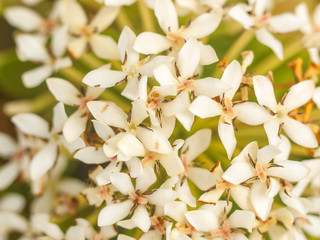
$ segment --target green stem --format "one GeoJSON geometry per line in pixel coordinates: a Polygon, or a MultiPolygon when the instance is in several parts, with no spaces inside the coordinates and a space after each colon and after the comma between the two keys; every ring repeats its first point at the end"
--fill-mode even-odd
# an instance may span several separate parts
{"type": "Polygon", "coordinates": [[[270,70],[274,70],[282,64],[288,59],[292,57],[301,51],[303,48],[301,41],[297,40],[293,40],[284,50],[284,59],[282,60],[278,59],[275,55],[274,53],[263,59],[260,63],[256,65],[255,70],[256,74],[265,74],[270,70]]]}
{"type": "Polygon", "coordinates": [[[67,80],[71,82],[78,87],[83,85],[82,82],[82,80],[84,76],[84,74],[75,68],[74,67],[70,67],[68,68],[64,68],[59,70],[59,73],[63,75],[66,79],[67,80]]]}
{"type": "Polygon", "coordinates": [[[104,62],[104,61],[96,57],[92,54],[88,53],[83,53],[80,59],[78,60],[86,66],[91,70],[97,69],[98,68],[107,63],[104,62]]]}
{"type": "Polygon", "coordinates": [[[232,45],[231,47],[225,55],[225,58],[226,56],[228,62],[230,62],[238,57],[248,44],[250,43],[254,36],[254,30],[244,30],[244,31],[237,39],[232,45]]]}
{"type": "Polygon", "coordinates": [[[153,14],[150,9],[146,6],[144,1],[143,0],[139,0],[138,2],[138,6],[142,23],[143,29],[141,30],[145,31],[156,32],[156,31],[154,23],[153,14]]]}
{"type": "Polygon", "coordinates": [[[122,8],[119,13],[117,18],[116,19],[116,23],[118,27],[120,30],[120,31],[122,30],[124,26],[128,26],[131,30],[135,31],[134,27],[131,22],[123,8],[122,8]]]}

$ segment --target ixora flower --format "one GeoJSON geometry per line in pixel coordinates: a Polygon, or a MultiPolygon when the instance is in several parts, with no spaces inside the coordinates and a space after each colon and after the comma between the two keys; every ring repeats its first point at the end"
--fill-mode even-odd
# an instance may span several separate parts
{"type": "Polygon", "coordinates": [[[204,95],[199,96],[193,101],[189,107],[189,111],[200,118],[206,118],[220,115],[218,130],[219,136],[226,150],[229,159],[230,159],[236,146],[237,142],[234,132],[234,121],[237,119],[249,125],[259,125],[271,119],[266,110],[258,104],[253,102],[232,102],[234,95],[238,90],[242,80],[242,72],[240,64],[235,59],[226,68],[220,81],[231,87],[231,89],[226,91],[220,95],[220,103],[209,97],[204,95]]]}
{"type": "Polygon", "coordinates": [[[300,82],[292,86],[286,94],[282,97],[281,101],[277,104],[272,84],[269,79],[263,76],[254,76],[253,79],[254,90],[259,104],[267,109],[271,116],[270,120],[263,124],[270,144],[275,145],[279,145],[279,138],[282,128],[289,138],[298,144],[305,147],[314,148],[318,146],[318,143],[315,136],[310,128],[306,125],[292,118],[294,110],[300,107],[306,103],[312,98],[315,88],[315,84],[313,80],[308,80],[300,82]]]}
{"type": "Polygon", "coordinates": [[[241,3],[237,5],[230,9],[229,14],[233,19],[237,21],[246,29],[254,29],[258,41],[272,49],[273,51],[279,59],[283,59],[283,48],[281,42],[274,37],[270,32],[277,33],[286,33],[299,30],[303,23],[297,16],[291,13],[284,13],[277,15],[273,16],[267,10],[268,0],[252,0],[247,4],[241,3]]]}
{"type": "MultiPolygon", "coordinates": [[[[244,228],[251,232],[255,217],[254,213],[249,211],[239,210],[234,211],[230,216],[227,216],[233,206],[225,201],[220,201],[215,205],[205,205],[201,206],[198,210],[190,211],[185,213],[186,218],[192,227],[194,227],[197,231],[202,232],[202,239],[225,239],[229,240],[236,239],[246,239],[244,232],[240,229],[244,228]]],[[[190,237],[185,239],[191,239],[190,237]]]]}
{"type": "Polygon", "coordinates": [[[181,15],[185,15],[191,12],[197,13],[198,14],[210,12],[218,13],[222,14],[224,10],[223,6],[226,2],[226,0],[217,0],[213,1],[207,0],[187,0],[189,1],[182,0],[178,0],[176,1],[175,1],[178,14],[181,15]]]}
{"type": "Polygon", "coordinates": [[[67,29],[64,27],[60,27],[55,30],[51,42],[51,49],[49,53],[44,46],[44,40],[41,36],[28,34],[19,34],[16,38],[17,49],[17,53],[20,59],[25,61],[39,62],[43,64],[41,66],[26,72],[22,75],[22,80],[25,86],[30,88],[35,87],[42,83],[45,79],[55,72],[62,68],[68,67],[72,65],[71,59],[67,57],[63,57],[67,41],[67,29]]]}
{"type": "MultiPolygon", "coordinates": [[[[216,30],[221,20],[221,14],[211,13],[204,13],[187,25],[179,28],[177,12],[171,0],[155,0],[155,14],[158,20],[160,26],[166,36],[151,32],[144,32],[139,35],[136,40],[133,47],[136,51],[145,54],[157,54],[163,51],[170,49],[173,51],[179,51],[186,41],[191,38],[198,39],[207,36],[216,30]]],[[[201,51],[200,65],[206,65],[217,61],[218,59],[214,50],[210,45],[205,45],[198,41],[197,42],[201,51]]]]}
{"type": "Polygon", "coordinates": [[[263,221],[266,220],[272,207],[273,199],[280,189],[280,184],[279,179],[283,179],[292,182],[296,182],[305,178],[308,174],[309,170],[303,163],[295,161],[285,160],[278,161],[271,163],[272,159],[280,153],[279,149],[272,145],[268,145],[258,150],[258,146],[257,142],[252,142],[247,145],[238,156],[233,159],[229,168],[223,173],[222,178],[231,183],[237,185],[246,182],[253,182],[251,189],[251,202],[257,214],[263,221]]]}
{"type": "Polygon", "coordinates": [[[80,4],[76,1],[65,1],[61,6],[61,18],[62,22],[66,25],[70,34],[70,38],[68,41],[68,52],[71,56],[71,57],[76,59],[80,57],[84,50],[89,46],[93,51],[95,55],[101,58],[115,60],[119,58],[119,56],[116,50],[116,44],[114,40],[109,36],[101,34],[100,33],[110,26],[118,14],[120,8],[114,7],[102,7],[88,25],[88,20],[86,14],[80,4]],[[72,9],[72,13],[70,13],[70,9],[72,9]]]}
{"type": "Polygon", "coordinates": [[[320,64],[320,58],[319,51],[320,47],[319,43],[320,37],[320,30],[319,32],[320,26],[320,4],[317,5],[313,13],[312,20],[311,18],[308,9],[307,5],[305,3],[301,3],[296,7],[295,11],[297,15],[301,20],[303,24],[300,29],[301,32],[305,35],[303,39],[305,47],[308,49],[309,54],[312,61],[318,64],[320,64]]]}

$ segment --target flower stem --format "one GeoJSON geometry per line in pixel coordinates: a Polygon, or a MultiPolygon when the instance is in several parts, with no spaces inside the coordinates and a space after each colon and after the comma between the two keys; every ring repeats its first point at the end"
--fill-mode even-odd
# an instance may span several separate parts
{"type": "Polygon", "coordinates": [[[153,15],[150,9],[148,8],[143,0],[139,0],[138,2],[138,6],[140,14],[142,24],[143,28],[142,30],[145,31],[156,32],[156,28],[155,30],[153,15]]]}

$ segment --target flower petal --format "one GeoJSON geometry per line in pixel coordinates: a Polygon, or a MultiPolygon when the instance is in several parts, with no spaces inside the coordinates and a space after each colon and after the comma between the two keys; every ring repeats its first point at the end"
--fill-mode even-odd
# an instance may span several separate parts
{"type": "Polygon", "coordinates": [[[188,221],[196,230],[206,232],[210,232],[213,230],[218,229],[219,225],[218,219],[216,215],[215,216],[212,212],[205,210],[196,210],[194,211],[190,211],[186,213],[185,214],[186,217],[188,221]]]}
{"type": "Polygon", "coordinates": [[[256,175],[256,171],[255,170],[249,163],[243,162],[236,162],[232,164],[231,165],[224,173],[222,177],[222,178],[231,183],[235,185],[239,185],[240,183],[244,182],[250,178],[256,175]]]}
{"type": "Polygon", "coordinates": [[[155,14],[158,20],[160,26],[166,34],[169,30],[175,33],[178,31],[178,18],[175,6],[174,5],[171,0],[155,0],[155,14]]]}
{"type": "Polygon", "coordinates": [[[75,153],[74,158],[79,160],[87,164],[99,164],[107,162],[109,160],[105,155],[102,149],[103,148],[97,148],[93,146],[89,146],[81,149],[75,153]]]}
{"type": "MultiPolygon", "coordinates": [[[[28,224],[27,220],[23,217],[15,213],[2,211],[0,213],[0,222],[1,226],[5,229],[12,230],[19,232],[24,233],[26,232],[28,228],[28,224]]],[[[5,236],[6,238],[6,235],[5,236]]]]}
{"type": "Polygon", "coordinates": [[[13,183],[13,182],[18,176],[20,171],[19,168],[18,164],[14,162],[10,162],[8,163],[3,165],[0,169],[0,190],[3,190],[13,183]]]}
{"type": "Polygon", "coordinates": [[[266,106],[272,110],[274,112],[276,112],[277,108],[277,104],[274,92],[273,86],[270,80],[264,76],[260,75],[253,77],[253,82],[255,94],[257,98],[258,102],[261,106],[266,106]]]}
{"type": "Polygon", "coordinates": [[[137,156],[145,156],[146,152],[146,151],[143,144],[133,135],[129,133],[127,133],[123,135],[117,142],[118,149],[122,152],[121,153],[128,157],[137,156]]]}
{"type": "Polygon", "coordinates": [[[161,86],[170,85],[174,85],[178,84],[178,82],[176,78],[174,77],[169,68],[166,64],[162,64],[160,65],[154,69],[153,73],[155,78],[161,86]]]}
{"type": "Polygon", "coordinates": [[[37,86],[42,83],[45,79],[51,75],[53,71],[52,67],[48,65],[44,65],[37,67],[22,74],[22,79],[24,86],[28,88],[32,88],[37,86]]]}
{"type": "Polygon", "coordinates": [[[294,85],[289,89],[288,93],[285,98],[283,104],[287,111],[290,111],[303,105],[309,101],[312,97],[314,93],[315,85],[314,81],[312,80],[305,80],[294,85]]]}
{"type": "Polygon", "coordinates": [[[68,42],[67,50],[69,55],[74,59],[79,59],[83,52],[84,52],[88,42],[87,43],[87,39],[84,37],[79,37],[77,38],[70,38],[68,42]]]}
{"type": "Polygon", "coordinates": [[[125,195],[129,194],[129,193],[134,191],[134,188],[130,178],[128,174],[120,172],[121,173],[113,173],[110,175],[110,179],[112,183],[121,193],[125,195]]]}
{"type": "Polygon", "coordinates": [[[79,90],[75,87],[69,82],[63,79],[59,78],[50,78],[46,80],[47,85],[52,94],[54,95],[57,100],[71,106],[80,106],[82,102],[82,95],[79,90]]]}
{"type": "Polygon", "coordinates": [[[218,133],[221,141],[226,150],[229,160],[232,156],[232,155],[237,143],[235,136],[232,122],[223,122],[221,118],[222,117],[220,117],[218,125],[218,133]]]}
{"type": "Polygon", "coordinates": [[[238,104],[233,107],[233,109],[237,115],[237,119],[246,124],[251,125],[259,125],[264,123],[270,120],[271,116],[265,109],[256,103],[252,102],[246,102],[244,103],[238,104]]]}
{"type": "Polygon", "coordinates": [[[241,66],[239,62],[235,60],[233,60],[227,67],[226,69],[225,69],[220,81],[230,86],[233,89],[228,90],[225,94],[225,97],[229,98],[231,100],[238,89],[242,80],[242,70],[241,66]]]}
{"type": "Polygon", "coordinates": [[[168,203],[175,200],[178,196],[178,195],[175,191],[168,189],[164,189],[160,188],[150,195],[147,196],[148,199],[150,203],[155,205],[164,207],[168,203]]]}
{"type": "Polygon", "coordinates": [[[244,228],[248,230],[250,232],[252,232],[252,229],[255,218],[255,214],[253,212],[249,211],[240,210],[236,210],[230,215],[228,219],[230,223],[230,228],[244,228]]]}
{"type": "Polygon", "coordinates": [[[208,77],[206,78],[196,80],[195,95],[197,96],[204,95],[211,98],[218,96],[227,91],[231,89],[231,87],[227,84],[215,78],[208,77]]]}
{"type": "Polygon", "coordinates": [[[267,191],[266,184],[262,183],[259,181],[255,181],[252,186],[251,189],[251,201],[254,208],[257,214],[262,221],[264,221],[267,219],[271,209],[273,202],[273,198],[271,198],[267,195],[267,191]]]}
{"type": "Polygon", "coordinates": [[[117,45],[114,39],[109,36],[107,36],[100,34],[95,34],[91,36],[90,41],[90,45],[92,49],[92,50],[97,57],[104,59],[113,60],[117,60],[119,59],[119,55],[117,49],[117,45]]]}
{"type": "Polygon", "coordinates": [[[222,113],[222,109],[221,105],[214,100],[206,96],[199,96],[190,104],[189,108],[188,108],[190,112],[197,116],[201,118],[205,118],[214,117],[221,114],[222,113]]]}
{"type": "Polygon", "coordinates": [[[143,167],[140,159],[136,157],[134,157],[129,160],[130,161],[126,161],[126,164],[128,168],[129,172],[131,178],[135,178],[141,176],[143,172],[143,167]]]}
{"type": "Polygon", "coordinates": [[[26,134],[39,137],[42,138],[49,138],[50,135],[49,130],[49,124],[42,118],[37,115],[30,113],[21,113],[16,115],[11,118],[12,121],[16,126],[19,130],[26,134]]]}
{"type": "Polygon", "coordinates": [[[170,48],[170,46],[174,43],[167,39],[166,37],[156,33],[150,32],[144,32],[140,34],[139,34],[136,39],[133,48],[136,51],[143,54],[157,54],[166,50],[170,48]]]}
{"type": "Polygon", "coordinates": [[[30,173],[31,179],[35,181],[39,179],[51,169],[54,165],[57,159],[58,149],[57,144],[55,143],[49,143],[41,149],[33,158],[30,165],[30,173]]]}
{"type": "Polygon", "coordinates": [[[63,127],[63,135],[68,143],[72,143],[73,142],[85,131],[89,115],[87,111],[76,110],[68,119],[65,123],[63,127]]]}
{"type": "Polygon", "coordinates": [[[259,28],[261,29],[256,30],[255,34],[258,41],[267,46],[271,49],[280,60],[283,60],[283,48],[281,42],[274,37],[268,30],[264,28],[259,28]]]}
{"type": "Polygon", "coordinates": [[[143,192],[147,190],[152,184],[156,182],[157,178],[154,172],[153,168],[149,167],[145,168],[144,169],[143,174],[138,177],[137,176],[136,183],[136,190],[139,190],[143,192]]]}
{"type": "Polygon", "coordinates": [[[177,65],[179,69],[181,77],[181,79],[186,79],[191,76],[195,74],[196,68],[198,67],[200,59],[200,50],[198,46],[197,41],[194,39],[189,39],[184,45],[178,54],[177,65]]]}
{"type": "Polygon", "coordinates": [[[267,164],[276,156],[281,152],[278,147],[276,147],[272,145],[268,145],[258,150],[257,155],[257,161],[259,161],[262,165],[266,165],[267,164]]]}
{"type": "Polygon", "coordinates": [[[192,37],[197,39],[205,37],[209,35],[216,30],[216,29],[219,25],[222,17],[221,14],[215,13],[205,13],[203,14],[202,14],[191,22],[189,26],[183,31],[183,35],[185,39],[187,39],[192,38],[192,37]]]}
{"type": "Polygon", "coordinates": [[[305,147],[314,148],[318,146],[318,143],[315,136],[312,131],[311,128],[304,124],[289,117],[286,117],[284,121],[283,129],[291,140],[300,145],[305,147]]]}
{"type": "Polygon", "coordinates": [[[238,22],[246,29],[248,29],[254,26],[254,22],[252,18],[250,16],[244,9],[241,5],[236,5],[236,6],[231,8],[229,12],[230,17],[234,19],[234,20],[238,22]]]}
{"type": "Polygon", "coordinates": [[[90,73],[86,74],[82,81],[84,83],[90,86],[95,87],[107,88],[115,86],[116,84],[117,83],[124,79],[127,75],[126,73],[119,71],[111,70],[103,68],[99,68],[89,72],[90,73]]]}
{"type": "Polygon", "coordinates": [[[85,240],[85,234],[84,229],[80,226],[72,226],[69,228],[68,229],[66,233],[65,239],[68,240],[85,240]]]}
{"type": "Polygon", "coordinates": [[[268,19],[267,23],[269,26],[271,31],[275,33],[286,33],[296,31],[300,29],[302,25],[303,22],[295,15],[291,13],[281,13],[283,14],[275,15],[268,19]]]}
{"type": "Polygon", "coordinates": [[[187,177],[200,189],[204,191],[208,189],[217,183],[215,178],[208,169],[194,167],[190,167],[192,168],[189,168],[189,172],[187,177]]]}
{"type": "Polygon", "coordinates": [[[187,211],[187,206],[184,202],[178,201],[173,201],[167,203],[164,208],[165,215],[166,215],[172,218],[179,223],[182,224],[185,222],[185,215],[184,215],[187,211]]]}
{"type": "Polygon", "coordinates": [[[134,204],[131,200],[128,200],[123,202],[109,205],[107,206],[101,210],[98,216],[98,226],[108,226],[118,222],[119,221],[126,217],[129,213],[134,204]]]}
{"type": "Polygon", "coordinates": [[[13,138],[9,135],[2,132],[0,132],[0,147],[1,145],[0,152],[0,156],[4,158],[6,158],[12,156],[17,150],[17,145],[13,138]]]}
{"type": "Polygon", "coordinates": [[[104,30],[109,26],[111,25],[118,15],[120,8],[118,7],[101,7],[92,20],[91,19],[90,26],[91,26],[97,29],[98,32],[100,32],[104,30]]]}
{"type": "Polygon", "coordinates": [[[149,229],[151,225],[151,220],[150,222],[149,214],[145,207],[141,205],[139,205],[136,210],[135,210],[133,215],[131,219],[132,222],[144,232],[147,232],[149,229]]]}
{"type": "Polygon", "coordinates": [[[142,127],[138,127],[136,130],[136,134],[138,138],[144,145],[149,151],[152,151],[163,154],[167,154],[171,152],[172,150],[170,143],[166,137],[165,137],[157,130],[149,128],[149,129],[142,127]]]}
{"type": "Polygon", "coordinates": [[[127,115],[123,112],[124,111],[112,102],[100,101],[92,101],[87,103],[87,106],[91,113],[97,120],[102,122],[108,125],[115,127],[123,128],[123,129],[127,127],[127,115]]]}
{"type": "Polygon", "coordinates": [[[92,120],[92,122],[94,126],[95,131],[99,137],[105,141],[107,141],[107,140],[115,135],[114,132],[111,127],[110,127],[106,124],[103,123],[96,120],[92,120]]]}
{"type": "MultiPolygon", "coordinates": [[[[121,170],[122,166],[122,162],[111,161],[107,167],[99,173],[96,177],[97,184],[100,186],[106,185],[110,183],[110,178],[111,174],[115,173],[119,173],[121,170]]],[[[133,189],[132,182],[130,187],[130,185],[129,185],[125,187],[131,189],[131,186],[133,189]]]]}
{"type": "Polygon", "coordinates": [[[134,49],[133,51],[133,46],[136,39],[136,35],[135,34],[129,27],[125,26],[122,31],[119,38],[118,43],[118,50],[120,57],[121,63],[125,64],[126,68],[131,69],[135,63],[136,64],[139,60],[139,55],[134,49]]]}
{"type": "Polygon", "coordinates": [[[301,162],[287,160],[285,161],[280,161],[276,163],[281,166],[283,167],[273,167],[268,169],[268,175],[278,177],[287,180],[291,182],[297,182],[305,178],[309,173],[310,172],[308,168],[301,162]]]}

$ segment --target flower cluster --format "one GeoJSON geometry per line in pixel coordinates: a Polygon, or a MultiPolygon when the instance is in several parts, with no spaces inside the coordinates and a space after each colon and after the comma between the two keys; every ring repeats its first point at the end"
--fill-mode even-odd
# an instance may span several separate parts
{"type": "Polygon", "coordinates": [[[278,1],[250,0],[246,3],[230,4],[223,0],[116,0],[94,1],[60,0],[50,2],[46,17],[31,7],[41,5],[44,1],[23,0],[24,5],[9,5],[4,11],[5,19],[18,30],[15,36],[17,58],[39,65],[22,74],[22,82],[28,89],[44,84],[57,102],[51,110],[51,103],[42,102],[44,106],[50,109],[52,120],[36,114],[30,101],[11,102],[6,105],[6,113],[10,115],[17,132],[16,140],[4,133],[0,134],[0,157],[7,160],[0,167],[0,232],[0,239],[19,239],[96,240],[165,239],[169,240],[244,239],[306,239],[311,236],[320,238],[320,147],[320,130],[315,119],[320,109],[320,88],[316,87],[320,70],[320,5],[316,6],[312,20],[305,2],[295,7],[295,11],[274,14],[273,5],[278,1]],[[254,59],[255,49],[244,51],[254,37],[260,43],[269,47],[272,59],[281,63],[303,50],[302,45],[310,54],[310,63],[305,71],[302,66],[302,59],[291,61],[295,81],[288,75],[284,82],[272,75],[272,67],[260,73],[254,59]],[[227,24],[236,25],[242,33],[224,57],[216,53],[220,46],[211,42],[227,24]],[[301,31],[291,47],[295,52],[290,55],[280,41],[281,35],[301,31]],[[31,193],[18,194],[10,191],[17,183],[29,189],[31,193]],[[139,10],[140,28],[130,13],[139,10]]]}

